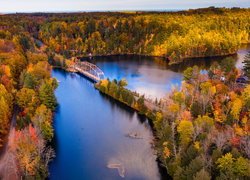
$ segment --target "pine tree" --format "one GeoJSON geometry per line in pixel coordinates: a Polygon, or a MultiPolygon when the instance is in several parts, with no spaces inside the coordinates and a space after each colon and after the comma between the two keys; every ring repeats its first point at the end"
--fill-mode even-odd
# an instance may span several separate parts
{"type": "Polygon", "coordinates": [[[45,105],[53,111],[54,111],[57,105],[57,103],[56,98],[54,94],[54,90],[52,86],[52,85],[47,82],[46,82],[42,84],[39,90],[39,96],[42,103],[43,104],[45,105]]]}

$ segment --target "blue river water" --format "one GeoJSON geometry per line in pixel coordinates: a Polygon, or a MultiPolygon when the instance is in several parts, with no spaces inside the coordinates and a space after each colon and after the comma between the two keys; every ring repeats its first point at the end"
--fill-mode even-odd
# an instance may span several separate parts
{"type": "MultiPolygon", "coordinates": [[[[80,75],[68,73],[54,68],[52,74],[60,83],[56,91],[56,95],[59,105],[54,120],[55,135],[53,144],[56,154],[55,159],[51,162],[49,167],[50,175],[49,179],[56,180],[98,180],[123,179],[119,174],[117,169],[108,169],[107,165],[115,163],[124,167],[125,173],[125,179],[152,180],[163,179],[166,174],[162,172],[151,144],[153,140],[152,130],[147,119],[142,117],[132,110],[121,104],[99,93],[94,87],[93,83],[80,75]],[[125,135],[137,132],[143,139],[130,139],[125,135]]],[[[185,68],[189,66],[197,65],[205,69],[209,67],[214,60],[194,60],[186,62],[180,65],[170,66],[166,64],[165,59],[133,56],[116,56],[112,57],[101,57],[90,60],[99,66],[104,72],[106,76],[111,79],[117,79],[126,78],[129,84],[128,88],[152,98],[162,98],[175,86],[180,87],[182,79],[182,73],[185,68]]],[[[242,60],[248,49],[241,49],[236,58],[236,67],[241,67],[242,60]]]]}

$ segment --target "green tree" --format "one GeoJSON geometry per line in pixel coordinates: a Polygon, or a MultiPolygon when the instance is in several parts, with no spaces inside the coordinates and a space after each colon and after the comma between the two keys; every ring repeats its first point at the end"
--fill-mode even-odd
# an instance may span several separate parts
{"type": "Polygon", "coordinates": [[[118,89],[118,87],[116,81],[117,80],[114,80],[110,83],[109,88],[108,94],[109,94],[114,97],[117,93],[118,89]]]}
{"type": "Polygon", "coordinates": [[[38,82],[36,78],[30,73],[25,72],[19,77],[21,78],[20,83],[23,87],[31,89],[35,89],[36,85],[37,87],[38,82]]]}
{"type": "Polygon", "coordinates": [[[188,179],[192,179],[196,174],[197,173],[201,170],[204,166],[202,158],[198,156],[199,157],[197,157],[191,161],[189,165],[187,167],[184,173],[185,173],[185,174],[187,178],[188,179]]]}
{"type": "Polygon", "coordinates": [[[127,80],[125,79],[121,79],[118,83],[119,86],[124,87],[128,85],[127,80]]]}
{"type": "Polygon", "coordinates": [[[226,74],[230,73],[234,68],[235,70],[235,63],[236,63],[234,59],[230,57],[223,59],[223,61],[221,61],[221,65],[220,63],[221,68],[226,74]]]}
{"type": "Polygon", "coordinates": [[[204,169],[202,169],[198,172],[196,174],[193,178],[193,180],[211,180],[211,177],[209,173],[203,168],[204,169]]]}
{"type": "Polygon", "coordinates": [[[39,97],[42,103],[43,104],[45,105],[53,111],[54,111],[57,105],[56,97],[55,97],[54,93],[54,89],[51,84],[47,81],[46,81],[40,86],[39,91],[39,97]]]}
{"type": "Polygon", "coordinates": [[[183,73],[183,77],[185,81],[188,81],[192,79],[193,75],[193,68],[192,67],[188,67],[183,73]]]}
{"type": "Polygon", "coordinates": [[[214,126],[214,122],[213,118],[211,118],[208,116],[198,116],[197,120],[196,118],[194,122],[195,126],[200,127],[203,133],[204,132],[209,132],[210,129],[214,126]]]}
{"type": "Polygon", "coordinates": [[[37,97],[36,92],[32,89],[26,88],[22,88],[22,89],[18,91],[16,95],[17,103],[21,108],[27,108],[31,110],[33,112],[37,106],[39,102],[38,98],[37,97]]]}
{"type": "Polygon", "coordinates": [[[51,141],[51,140],[53,136],[52,118],[52,114],[51,110],[46,107],[46,106],[42,104],[42,105],[37,108],[33,117],[32,118],[32,122],[39,128],[42,133],[42,134],[45,139],[46,140],[51,141]]]}
{"type": "Polygon", "coordinates": [[[235,160],[232,155],[231,153],[228,153],[226,154],[217,160],[216,163],[218,168],[221,172],[226,174],[230,176],[232,176],[233,175],[234,161],[235,160]]]}
{"type": "Polygon", "coordinates": [[[234,179],[242,178],[245,177],[249,178],[250,176],[250,162],[249,160],[242,157],[240,157],[236,159],[233,157],[231,153],[227,153],[227,154],[223,156],[216,161],[216,163],[220,171],[221,175],[221,176],[225,176],[230,177],[234,179]]]}
{"type": "Polygon", "coordinates": [[[155,116],[154,125],[157,130],[160,130],[162,125],[163,117],[162,113],[161,112],[157,112],[155,116]]]}
{"type": "Polygon", "coordinates": [[[250,178],[250,163],[249,159],[246,159],[242,157],[239,157],[235,162],[233,171],[235,172],[233,173],[236,173],[238,177],[246,177],[250,178]]]}
{"type": "Polygon", "coordinates": [[[139,113],[144,114],[147,112],[147,107],[145,105],[144,100],[144,96],[140,96],[138,100],[137,99],[137,104],[139,112],[139,113]]]}
{"type": "Polygon", "coordinates": [[[21,48],[24,52],[28,50],[30,47],[31,49],[31,45],[29,37],[25,36],[27,35],[21,34],[23,35],[18,35],[14,37],[14,41],[19,48],[21,48]]]}

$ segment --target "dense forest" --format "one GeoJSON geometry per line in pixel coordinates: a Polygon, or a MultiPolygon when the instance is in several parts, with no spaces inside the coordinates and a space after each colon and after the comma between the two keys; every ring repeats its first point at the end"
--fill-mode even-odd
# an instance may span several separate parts
{"type": "Polygon", "coordinates": [[[0,145],[2,150],[7,141],[6,137],[10,131],[14,131],[14,136],[10,136],[8,140],[10,148],[4,149],[1,153],[1,166],[0,170],[1,178],[5,179],[9,177],[16,179],[20,177],[24,179],[34,177],[37,179],[43,179],[48,176],[48,163],[54,155],[53,151],[48,145],[53,136],[52,120],[54,111],[57,103],[54,95],[54,91],[57,86],[57,82],[51,78],[51,67],[48,62],[48,56],[40,51],[35,45],[33,38],[27,32],[22,29],[18,29],[18,33],[15,33],[15,26],[9,31],[1,30],[0,45],[0,145]]]}
{"type": "MultiPolygon", "coordinates": [[[[235,83],[236,79],[240,74],[239,70],[235,68],[234,59],[227,58],[219,64],[215,62],[208,71],[208,74],[201,74],[200,69],[196,66],[187,68],[184,73],[184,79],[181,90],[173,90],[165,100],[153,102],[125,88],[127,84],[125,79],[118,81],[101,80],[96,86],[100,91],[114,98],[138,111],[140,114],[144,114],[152,121],[156,137],[155,143],[159,158],[173,179],[180,180],[185,180],[192,179],[196,180],[223,179],[250,179],[250,138],[249,134],[250,122],[250,85],[245,86],[235,83]],[[226,77],[222,81],[221,77],[226,77]]],[[[245,71],[249,72],[250,68],[249,66],[250,58],[249,53],[245,59],[245,71]]]]}
{"type": "Polygon", "coordinates": [[[133,54],[160,56],[165,56],[172,62],[176,62],[186,58],[194,57],[215,56],[226,55],[235,53],[239,47],[241,43],[245,43],[249,42],[250,22],[249,18],[250,10],[234,10],[222,9],[218,10],[214,9],[205,13],[200,12],[178,13],[170,13],[148,14],[141,13],[133,14],[88,14],[74,17],[66,15],[62,17],[53,16],[49,18],[48,22],[42,25],[40,30],[38,36],[44,43],[49,45],[49,49],[53,51],[69,57],[73,55],[80,56],[91,54],[96,55],[133,54]]]}
{"type": "MultiPolygon", "coordinates": [[[[14,128],[15,134],[11,151],[16,159],[12,163],[19,168],[19,175],[25,178],[45,179],[48,175],[48,163],[55,154],[49,145],[53,137],[53,114],[57,104],[54,92],[58,84],[51,76],[51,65],[65,66],[65,60],[75,56],[133,54],[167,57],[171,63],[179,62],[187,58],[228,55],[236,53],[242,43],[249,43],[250,37],[250,9],[207,8],[209,9],[192,10],[180,12],[145,12],[79,13],[45,14],[41,13],[31,14],[9,14],[0,16],[0,145],[3,149],[9,131],[14,128]],[[14,118],[16,126],[11,126],[14,118]]],[[[219,64],[214,64],[206,74],[201,74],[198,67],[189,67],[184,73],[184,80],[181,90],[175,90],[169,94],[167,100],[152,102],[137,94],[126,89],[127,80],[115,81],[103,80],[97,84],[96,88],[133,108],[150,118],[154,126],[156,137],[155,145],[161,162],[167,169],[169,174],[175,179],[249,179],[250,170],[249,166],[250,150],[249,128],[250,124],[250,86],[239,86],[234,82],[240,74],[233,64],[230,58],[219,64]],[[221,80],[222,75],[225,79],[221,80]]],[[[249,54],[245,61],[245,72],[249,77],[249,54]]]]}
{"type": "Polygon", "coordinates": [[[250,10],[246,9],[206,8],[207,9],[192,10],[180,12],[161,12],[157,13],[143,12],[123,12],[92,13],[38,14],[28,14],[8,15],[0,17],[0,37],[9,37],[13,31],[19,33],[20,29],[24,29],[42,42],[47,45],[47,52],[56,53],[60,54],[67,58],[74,56],[101,55],[130,54],[135,54],[157,56],[163,56],[169,59],[173,63],[178,62],[186,58],[229,55],[227,54],[234,54],[242,43],[248,43],[250,38],[249,34],[250,30],[250,10]]]}

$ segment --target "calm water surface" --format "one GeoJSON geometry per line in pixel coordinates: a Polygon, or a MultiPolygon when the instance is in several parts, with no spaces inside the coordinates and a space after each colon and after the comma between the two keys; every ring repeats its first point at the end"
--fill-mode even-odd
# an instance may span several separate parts
{"type": "MultiPolygon", "coordinates": [[[[146,57],[132,56],[113,56],[111,57],[101,57],[95,58],[89,61],[98,65],[102,69],[105,74],[105,76],[111,79],[119,79],[125,78],[128,82],[128,88],[141,94],[145,94],[149,98],[155,99],[156,98],[163,98],[172,88],[181,86],[182,76],[183,71],[188,67],[196,65],[200,67],[205,70],[211,66],[215,61],[219,62],[225,58],[216,58],[196,59],[188,60],[181,64],[169,66],[165,60],[161,58],[146,57]]],[[[250,45],[246,45],[241,48],[238,52],[239,53],[231,58],[235,58],[236,67],[242,68],[242,62],[246,53],[250,50],[250,45]]]]}
{"type": "Polygon", "coordinates": [[[150,143],[152,140],[152,133],[149,125],[147,121],[139,117],[135,112],[130,110],[100,94],[89,81],[79,75],[66,73],[60,70],[53,70],[53,76],[59,80],[60,84],[56,92],[57,99],[60,105],[56,114],[54,122],[55,132],[56,157],[50,166],[51,179],[71,179],[75,180],[82,179],[121,179],[116,169],[109,169],[106,167],[108,163],[119,163],[123,164],[126,170],[126,179],[160,179],[160,175],[157,162],[155,161],[156,157],[153,152],[150,143]],[[137,140],[126,137],[129,132],[136,132],[142,135],[143,139],[137,140]]]}
{"type": "MultiPolygon", "coordinates": [[[[109,179],[122,179],[119,175],[117,169],[108,169],[106,164],[113,163],[120,163],[124,165],[125,169],[125,179],[144,179],[148,180],[161,179],[163,174],[160,172],[156,158],[150,144],[152,140],[152,133],[148,121],[133,111],[105,96],[101,95],[98,91],[94,89],[93,84],[83,77],[77,74],[72,74],[59,70],[54,69],[52,75],[60,81],[56,94],[59,104],[58,110],[55,115],[54,125],[55,131],[54,146],[56,153],[56,157],[50,165],[50,179],[55,180],[72,180],[85,179],[90,180],[109,179]],[[125,136],[131,132],[137,132],[144,138],[139,140],[131,139],[125,136]]],[[[174,86],[180,86],[182,78],[182,72],[188,66],[198,65],[204,69],[208,68],[214,60],[196,60],[188,61],[182,64],[169,67],[163,59],[156,58],[129,56],[117,56],[106,58],[96,58],[91,61],[99,66],[110,79],[120,79],[125,77],[129,83],[129,88],[138,92],[146,94],[145,96],[161,98],[174,86]]],[[[241,67],[242,58],[248,49],[240,49],[235,66],[241,67]]]]}

